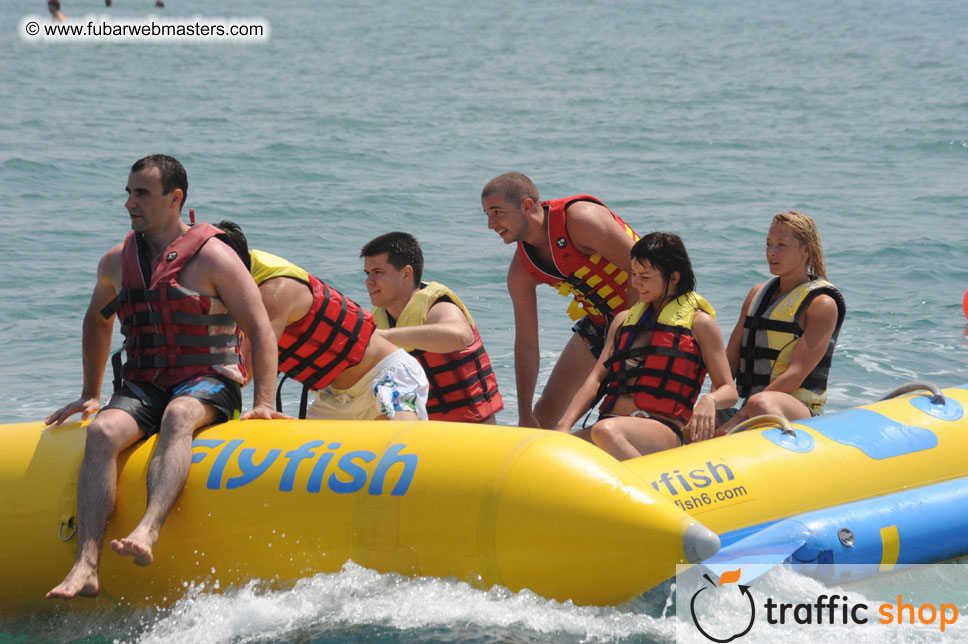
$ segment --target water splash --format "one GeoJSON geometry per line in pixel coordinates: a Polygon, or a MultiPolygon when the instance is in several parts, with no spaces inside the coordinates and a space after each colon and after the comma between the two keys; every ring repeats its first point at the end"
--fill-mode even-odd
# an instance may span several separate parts
{"type": "Polygon", "coordinates": [[[671,620],[644,614],[642,602],[625,608],[580,607],[542,598],[528,591],[513,593],[497,587],[485,592],[462,582],[430,578],[411,579],[392,574],[381,574],[349,562],[339,573],[321,574],[298,581],[291,589],[277,590],[257,581],[216,595],[196,588],[162,614],[135,640],[140,644],[160,644],[174,641],[212,644],[289,641],[339,642],[373,638],[380,633],[379,641],[451,640],[465,642],[520,641],[590,642],[609,641],[655,641],[670,638],[673,632],[671,620]]]}

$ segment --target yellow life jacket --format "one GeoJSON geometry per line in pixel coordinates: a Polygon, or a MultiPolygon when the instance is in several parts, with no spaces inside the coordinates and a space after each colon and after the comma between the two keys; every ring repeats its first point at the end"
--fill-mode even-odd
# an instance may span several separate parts
{"type": "MultiPolygon", "coordinates": [[[[704,311],[715,319],[716,315],[714,308],[704,297],[693,290],[673,300],[663,308],[659,315],[657,323],[666,326],[677,326],[691,329],[695,314],[700,310],[704,311]]],[[[633,326],[641,319],[648,307],[645,303],[637,302],[630,310],[622,326],[633,326]]]]}
{"type": "Polygon", "coordinates": [[[699,345],[691,331],[696,313],[701,310],[715,318],[715,310],[701,295],[693,291],[675,298],[660,311],[657,318],[643,317],[648,312],[654,313],[652,306],[638,301],[630,310],[625,321],[616,334],[614,351],[605,364],[607,374],[600,388],[606,397],[600,409],[600,413],[609,413],[619,395],[633,394],[637,409],[678,419],[684,424],[690,420],[693,408],[705,380],[706,370],[699,345]],[[651,334],[649,344],[632,347],[637,335],[647,332],[651,334]]]}
{"type": "MultiPolygon", "coordinates": [[[[425,324],[431,307],[442,297],[446,297],[460,308],[474,332],[473,341],[462,350],[446,353],[437,353],[404,347],[422,366],[429,382],[429,392],[426,408],[430,419],[460,422],[481,422],[503,409],[503,402],[489,357],[485,350],[478,330],[469,311],[453,291],[444,285],[436,282],[422,284],[420,289],[413,294],[395,324],[399,327],[416,326],[425,324]]],[[[391,327],[389,315],[383,307],[374,307],[373,315],[378,328],[387,329],[391,327]]]]}
{"type": "Polygon", "coordinates": [[[779,277],[764,284],[755,295],[744,322],[744,332],[741,346],[739,368],[736,378],[739,394],[743,399],[761,391],[789,368],[791,359],[803,331],[797,320],[800,314],[817,295],[826,294],[833,298],[838,308],[837,323],[823,358],[792,394],[817,414],[826,402],[828,375],[837,338],[845,316],[846,308],[843,296],[830,282],[818,278],[797,286],[778,301],[771,304],[771,300],[779,287],[779,277]]]}
{"type": "MultiPolygon", "coordinates": [[[[417,326],[425,324],[431,307],[441,298],[446,296],[461,309],[470,326],[474,328],[475,324],[472,316],[458,296],[446,286],[437,282],[422,283],[420,288],[413,294],[396,321],[394,326],[402,327],[417,326]]],[[[389,316],[384,307],[373,307],[372,313],[378,329],[387,329],[391,328],[389,316]]],[[[411,353],[415,349],[411,347],[400,347],[411,353]]]]}
{"type": "Polygon", "coordinates": [[[276,402],[278,411],[282,411],[281,389],[286,378],[291,378],[303,384],[303,392],[300,404],[300,418],[305,418],[308,390],[320,390],[326,387],[347,368],[359,364],[364,355],[375,326],[372,316],[355,302],[301,268],[282,258],[263,251],[250,250],[251,273],[257,284],[279,277],[289,277],[305,283],[313,294],[313,303],[304,317],[287,325],[278,341],[278,370],[286,375],[277,386],[276,402]]]}
{"type": "Polygon", "coordinates": [[[267,252],[253,249],[249,251],[251,263],[250,273],[257,284],[261,284],[266,280],[278,277],[290,277],[309,284],[309,276],[308,272],[285,259],[267,252]]]}

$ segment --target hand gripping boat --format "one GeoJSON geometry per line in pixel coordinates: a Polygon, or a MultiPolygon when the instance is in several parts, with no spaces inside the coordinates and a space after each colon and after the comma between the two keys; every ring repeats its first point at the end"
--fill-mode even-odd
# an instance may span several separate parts
{"type": "MultiPolygon", "coordinates": [[[[494,584],[582,604],[621,604],[674,575],[676,563],[703,561],[712,572],[734,570],[744,562],[875,563],[884,569],[945,560],[968,554],[968,463],[963,456],[968,449],[967,388],[898,397],[787,425],[754,419],[749,430],[621,463],[575,437],[539,430],[432,422],[245,421],[228,423],[199,431],[193,444],[194,462],[187,484],[162,531],[152,567],[140,568],[106,548],[102,560],[102,596],[133,604],[173,601],[193,582],[226,587],[256,577],[284,584],[315,573],[337,571],[347,559],[379,571],[457,578],[484,589],[494,584]]],[[[80,424],[52,430],[30,423],[0,428],[0,527],[5,551],[0,563],[0,607],[4,612],[39,610],[51,604],[42,595],[62,579],[73,562],[77,472],[85,436],[80,424]]],[[[144,512],[146,467],[154,446],[153,437],[123,454],[117,505],[106,540],[127,535],[144,512]]],[[[78,599],[72,606],[92,606],[91,601],[78,599]]]]}

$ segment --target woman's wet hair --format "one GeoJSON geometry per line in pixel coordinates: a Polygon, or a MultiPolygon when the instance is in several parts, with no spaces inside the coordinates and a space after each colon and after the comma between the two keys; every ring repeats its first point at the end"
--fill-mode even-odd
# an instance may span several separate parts
{"type": "Polygon", "coordinates": [[[634,244],[630,252],[630,258],[640,263],[647,262],[660,273],[668,285],[674,273],[679,272],[679,279],[671,296],[678,297],[695,290],[695,277],[688,254],[680,237],[671,233],[653,232],[644,236],[634,244]]]}
{"type": "Polygon", "coordinates": [[[827,278],[820,235],[815,222],[811,217],[797,211],[790,211],[776,214],[773,219],[773,223],[781,223],[788,226],[792,231],[797,240],[807,248],[808,254],[806,269],[809,275],[825,279],[827,278]]]}

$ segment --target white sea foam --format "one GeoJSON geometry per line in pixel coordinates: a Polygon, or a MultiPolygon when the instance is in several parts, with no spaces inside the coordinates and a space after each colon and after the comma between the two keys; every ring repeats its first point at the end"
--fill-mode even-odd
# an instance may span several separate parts
{"type": "Polygon", "coordinates": [[[136,640],[141,644],[166,644],[174,641],[213,644],[288,640],[300,633],[313,633],[322,640],[369,628],[401,632],[409,631],[428,632],[444,628],[454,640],[486,640],[493,633],[505,633],[536,640],[590,642],[635,639],[641,641],[666,639],[672,636],[672,621],[626,609],[586,607],[544,599],[526,590],[516,594],[497,587],[487,591],[475,589],[463,582],[430,578],[411,579],[392,574],[381,574],[348,562],[339,573],[318,575],[298,581],[290,590],[271,590],[256,582],[218,594],[195,590],[158,616],[155,622],[136,640]]]}

